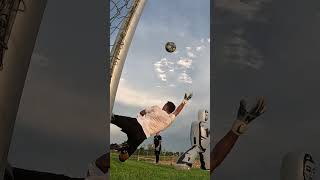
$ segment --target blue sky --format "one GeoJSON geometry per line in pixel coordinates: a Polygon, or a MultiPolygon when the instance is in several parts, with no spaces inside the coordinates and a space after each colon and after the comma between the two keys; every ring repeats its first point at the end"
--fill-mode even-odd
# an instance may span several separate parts
{"type": "MultiPolygon", "coordinates": [[[[194,96],[191,102],[188,104],[172,126],[162,133],[163,139],[163,147],[168,150],[175,151],[185,151],[190,145],[189,138],[189,134],[191,122],[197,119],[197,113],[200,108],[210,109],[210,40],[209,36],[210,30],[210,0],[201,0],[196,3],[190,0],[178,0],[174,1],[164,0],[159,1],[147,1],[147,2],[133,38],[123,71],[117,94],[113,113],[118,114],[135,117],[138,112],[147,106],[156,105],[162,106],[168,100],[172,101],[177,105],[180,103],[185,92],[193,92],[194,96]],[[172,41],[176,43],[177,49],[175,53],[170,54],[165,51],[164,46],[167,41],[172,41]]],[[[119,130],[116,126],[111,125],[111,143],[116,142],[121,142],[126,140],[126,135],[119,130]]],[[[151,143],[150,139],[143,144],[151,143]]]]}

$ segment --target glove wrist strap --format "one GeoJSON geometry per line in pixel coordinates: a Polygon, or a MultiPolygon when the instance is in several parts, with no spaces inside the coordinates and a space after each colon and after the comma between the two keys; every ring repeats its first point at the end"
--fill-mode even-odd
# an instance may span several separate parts
{"type": "Polygon", "coordinates": [[[235,120],[234,124],[233,122],[232,130],[235,134],[239,136],[245,133],[247,129],[247,124],[243,121],[236,119],[238,120],[235,120]]]}
{"type": "Polygon", "coordinates": [[[184,105],[187,104],[188,100],[184,99],[182,102],[184,105]]]}

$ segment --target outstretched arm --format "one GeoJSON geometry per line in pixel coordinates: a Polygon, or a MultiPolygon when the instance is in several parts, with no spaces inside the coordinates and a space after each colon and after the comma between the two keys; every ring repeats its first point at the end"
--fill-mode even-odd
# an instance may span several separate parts
{"type": "Polygon", "coordinates": [[[180,114],[180,113],[184,107],[186,103],[182,102],[176,109],[173,113],[175,116],[179,116],[177,115],[180,114]]]}
{"type": "Polygon", "coordinates": [[[229,153],[233,147],[239,137],[239,136],[232,131],[230,130],[216,145],[210,154],[211,159],[210,166],[210,172],[212,173],[214,169],[218,166],[219,166],[229,153]]]}
{"type": "Polygon", "coordinates": [[[192,93],[189,94],[185,93],[184,100],[183,101],[176,109],[173,113],[175,116],[178,116],[184,107],[187,103],[192,97],[192,93]]]}
{"type": "Polygon", "coordinates": [[[210,155],[211,159],[210,166],[210,172],[212,173],[217,166],[219,166],[226,157],[230,152],[236,142],[241,134],[245,133],[247,129],[248,124],[250,123],[256,118],[262,114],[266,111],[266,105],[265,100],[262,96],[257,100],[257,104],[249,111],[248,112],[246,108],[246,104],[245,100],[240,100],[240,106],[238,112],[237,118],[232,126],[232,129],[218,142],[213,150],[210,155]]]}

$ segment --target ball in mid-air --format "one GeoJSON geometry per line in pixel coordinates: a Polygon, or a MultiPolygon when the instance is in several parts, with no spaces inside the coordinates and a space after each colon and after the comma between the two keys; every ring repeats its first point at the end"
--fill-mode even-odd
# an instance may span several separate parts
{"type": "Polygon", "coordinates": [[[172,53],[176,50],[176,46],[174,42],[167,42],[165,46],[166,51],[170,53],[172,53]]]}

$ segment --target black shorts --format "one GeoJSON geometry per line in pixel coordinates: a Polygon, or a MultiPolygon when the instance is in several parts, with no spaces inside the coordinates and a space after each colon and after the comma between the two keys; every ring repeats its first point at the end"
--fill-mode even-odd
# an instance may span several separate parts
{"type": "Polygon", "coordinates": [[[134,153],[140,144],[147,138],[144,132],[142,127],[138,122],[136,118],[127,117],[118,115],[114,115],[113,119],[112,117],[111,123],[117,126],[123,130],[120,130],[127,134],[128,139],[127,142],[129,146],[127,149],[126,149],[130,157],[133,153],[134,153]]]}

